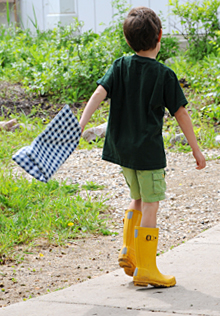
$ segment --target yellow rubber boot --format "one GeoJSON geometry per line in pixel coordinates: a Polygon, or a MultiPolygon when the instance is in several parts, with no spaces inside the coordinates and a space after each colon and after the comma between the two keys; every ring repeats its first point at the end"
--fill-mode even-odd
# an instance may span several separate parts
{"type": "Polygon", "coordinates": [[[123,233],[123,245],[121,251],[120,251],[118,259],[120,267],[124,268],[125,273],[130,276],[133,276],[134,271],[136,267],[136,262],[134,246],[134,230],[135,226],[139,226],[141,221],[142,214],[141,211],[130,209],[125,212],[124,224],[123,233]]]}
{"type": "Polygon", "coordinates": [[[156,262],[156,255],[158,242],[159,230],[158,228],[135,227],[135,236],[134,240],[135,244],[136,268],[134,273],[133,278],[134,285],[139,286],[148,286],[148,284],[157,287],[170,287],[176,285],[176,280],[174,276],[166,275],[161,274],[157,267],[156,262]]]}

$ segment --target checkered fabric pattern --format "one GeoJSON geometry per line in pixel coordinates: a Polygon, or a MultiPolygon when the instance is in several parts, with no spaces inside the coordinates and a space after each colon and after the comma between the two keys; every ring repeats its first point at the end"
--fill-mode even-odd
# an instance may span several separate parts
{"type": "Polygon", "coordinates": [[[20,149],[12,158],[15,162],[27,172],[38,180],[46,183],[51,177],[65,161],[75,149],[79,143],[79,141],[81,134],[81,128],[77,120],[68,105],[65,105],[62,109],[47,126],[45,130],[33,141],[31,145],[20,149]]]}

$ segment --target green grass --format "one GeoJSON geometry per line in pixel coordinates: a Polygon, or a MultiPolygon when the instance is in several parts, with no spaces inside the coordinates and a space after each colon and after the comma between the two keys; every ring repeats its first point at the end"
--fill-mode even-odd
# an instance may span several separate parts
{"type": "Polygon", "coordinates": [[[102,185],[98,185],[93,182],[86,182],[86,185],[82,185],[82,189],[84,189],[92,191],[100,190],[104,189],[104,186],[102,185]]]}
{"type": "MultiPolygon", "coordinates": [[[[198,143],[201,150],[208,149],[220,148],[220,144],[215,141],[216,134],[215,127],[213,126],[209,123],[197,120],[192,117],[193,127],[194,125],[194,131],[197,138],[198,143]]],[[[169,136],[164,138],[165,148],[168,149],[183,152],[190,152],[191,150],[190,146],[186,144],[187,145],[183,145],[180,143],[176,143],[175,145],[171,145],[170,141],[172,137],[174,137],[176,133],[181,133],[181,131],[176,122],[171,119],[171,122],[169,119],[169,122],[165,123],[164,127],[164,131],[169,133],[169,136]]]]}
{"type": "MultiPolygon", "coordinates": [[[[0,265],[4,258],[18,258],[14,246],[21,245],[29,245],[40,239],[45,239],[50,243],[62,243],[74,238],[91,234],[96,234],[109,235],[110,232],[106,226],[107,218],[105,200],[101,197],[93,201],[91,197],[87,193],[87,198],[82,198],[80,194],[81,190],[87,191],[102,190],[104,187],[92,182],[87,182],[79,188],[79,184],[68,184],[64,182],[59,183],[51,179],[47,184],[39,182],[34,179],[30,182],[24,178],[12,174],[13,165],[12,156],[21,147],[29,145],[40,132],[46,127],[44,124],[49,122],[49,118],[45,119],[35,118],[35,108],[29,116],[21,115],[12,115],[10,119],[15,118],[21,123],[33,126],[30,130],[22,127],[14,132],[0,130],[0,229],[0,265]]],[[[88,126],[89,127],[105,122],[106,113],[108,113],[108,103],[103,104],[88,126]]],[[[98,140],[90,145],[82,139],[81,139],[79,148],[85,148],[90,149],[95,146],[99,147],[103,147],[103,140],[98,140]]],[[[1,121],[9,119],[2,116],[1,121]]],[[[80,116],[82,111],[77,114],[80,116]]]]}
{"type": "MultiPolygon", "coordinates": [[[[86,233],[111,234],[106,227],[106,215],[104,214],[107,207],[102,199],[93,201],[89,196],[85,199],[80,196],[80,189],[78,184],[67,184],[64,182],[60,184],[54,180],[50,180],[47,184],[39,182],[35,180],[29,181],[23,178],[13,177],[11,173],[0,171],[0,178],[0,264],[1,262],[1,257],[12,255],[14,246],[21,244],[27,244],[39,238],[43,238],[52,243],[61,243],[86,233]]],[[[93,190],[100,187],[92,183],[93,190]]]]}
{"type": "MultiPolygon", "coordinates": [[[[21,129],[16,129],[15,132],[11,132],[0,130],[0,144],[1,142],[0,151],[0,168],[4,168],[10,164],[12,155],[19,149],[24,146],[29,145],[34,139],[45,127],[41,119],[37,118],[33,118],[23,115],[20,116],[16,115],[11,115],[10,119],[16,118],[18,121],[18,123],[22,123],[28,126],[28,124],[32,126],[30,130],[21,126],[21,129]]],[[[7,121],[8,119],[2,116],[1,115],[0,121],[7,121]]]]}
{"type": "MultiPolygon", "coordinates": [[[[209,113],[206,113],[202,110],[210,100],[204,100],[203,96],[199,93],[196,93],[194,90],[185,88],[183,89],[188,101],[187,109],[192,121],[194,132],[201,150],[207,149],[220,148],[220,144],[215,141],[216,134],[220,134],[220,121],[216,120],[209,116],[209,113]]],[[[164,122],[163,132],[164,130],[169,136],[164,138],[165,148],[172,150],[177,150],[181,152],[187,152],[191,151],[190,145],[182,145],[181,143],[177,143],[173,147],[170,142],[171,138],[175,136],[175,134],[182,133],[182,132],[176,120],[168,115],[164,122]]]]}

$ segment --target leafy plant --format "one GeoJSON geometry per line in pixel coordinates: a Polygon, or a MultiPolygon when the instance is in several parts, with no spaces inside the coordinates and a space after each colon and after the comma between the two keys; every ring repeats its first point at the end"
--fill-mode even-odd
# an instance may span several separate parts
{"type": "Polygon", "coordinates": [[[177,38],[170,35],[165,35],[167,36],[162,36],[161,43],[161,47],[157,57],[158,60],[163,62],[169,58],[172,57],[177,56],[179,52],[179,42],[177,38]]]}
{"type": "MultiPolygon", "coordinates": [[[[59,24],[53,30],[41,31],[38,28],[38,24],[35,11],[33,6],[34,19],[29,18],[37,31],[33,35],[29,29],[24,30],[11,24],[7,29],[2,25],[0,25],[0,75],[2,79],[14,82],[21,82],[25,88],[33,97],[42,95],[46,96],[55,103],[65,103],[80,102],[88,100],[96,87],[96,81],[103,76],[114,60],[124,54],[134,53],[127,44],[124,38],[122,24],[129,7],[125,0],[115,0],[113,3],[115,14],[112,21],[101,34],[96,34],[92,30],[82,33],[83,22],[74,19],[72,24],[64,27],[59,24]]],[[[177,42],[169,37],[164,39],[159,57],[162,61],[173,55],[177,47],[177,42]]]]}
{"type": "Polygon", "coordinates": [[[179,59],[173,64],[171,66],[176,73],[179,78],[185,78],[188,83],[194,91],[200,98],[200,104],[194,106],[201,108],[200,109],[204,114],[208,116],[213,115],[213,119],[219,120],[220,89],[220,56],[211,56],[204,57],[204,59],[197,62],[189,61],[184,58],[179,59]]]}
{"type": "Polygon", "coordinates": [[[163,16],[162,12],[161,11],[159,15],[162,25],[163,35],[161,39],[161,47],[159,52],[157,56],[157,60],[164,62],[167,59],[178,55],[180,51],[179,50],[179,42],[177,38],[177,37],[174,36],[169,34],[166,34],[166,28],[165,24],[166,20],[163,16]]]}
{"type": "Polygon", "coordinates": [[[169,3],[172,8],[172,12],[175,16],[179,17],[182,28],[181,30],[178,30],[184,37],[188,42],[189,48],[187,51],[187,55],[194,59],[198,60],[203,58],[209,54],[216,51],[216,47],[212,42],[216,37],[216,33],[219,29],[218,10],[220,4],[220,0],[211,0],[191,1],[187,1],[181,5],[179,0],[169,0],[169,3]]]}
{"type": "Polygon", "coordinates": [[[205,106],[201,108],[202,113],[207,116],[216,123],[220,124],[220,104],[213,104],[215,103],[211,104],[205,106]]]}

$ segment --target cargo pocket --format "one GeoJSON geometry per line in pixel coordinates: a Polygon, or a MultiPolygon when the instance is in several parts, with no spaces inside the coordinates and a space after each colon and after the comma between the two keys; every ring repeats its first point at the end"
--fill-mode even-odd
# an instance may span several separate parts
{"type": "Polygon", "coordinates": [[[166,190],[165,174],[164,169],[162,172],[158,173],[153,173],[153,180],[154,194],[164,194],[166,190]]]}

